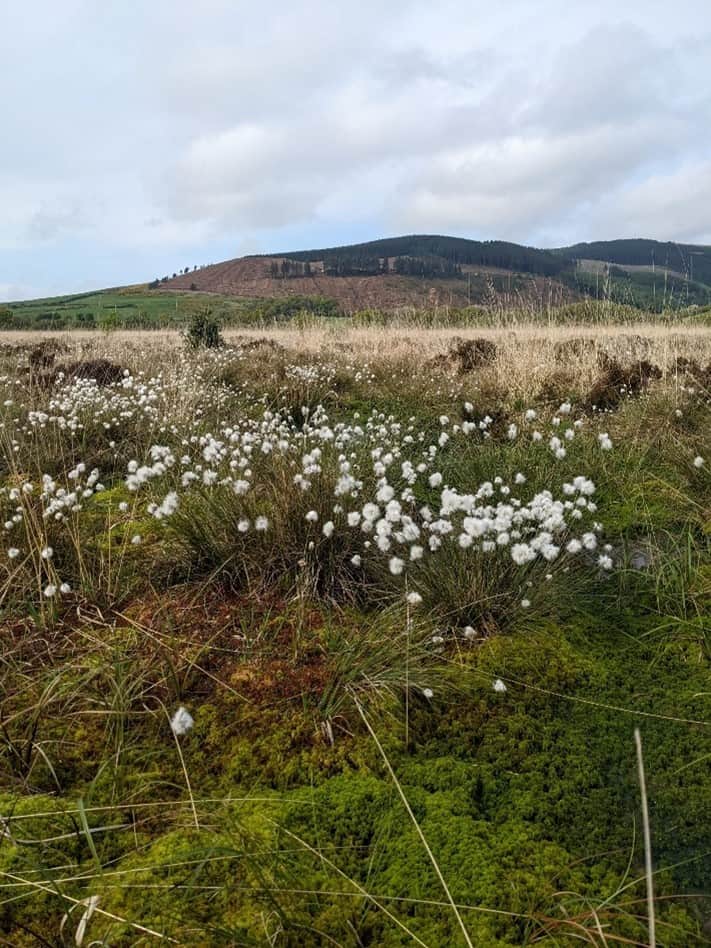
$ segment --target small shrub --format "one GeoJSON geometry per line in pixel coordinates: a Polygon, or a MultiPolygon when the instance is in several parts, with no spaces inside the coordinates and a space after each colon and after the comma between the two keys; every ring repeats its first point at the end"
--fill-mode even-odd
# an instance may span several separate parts
{"type": "Polygon", "coordinates": [[[186,333],[186,339],[190,347],[194,349],[208,348],[212,349],[224,346],[224,340],[221,334],[218,321],[213,317],[211,309],[208,308],[192,314],[186,333]]]}

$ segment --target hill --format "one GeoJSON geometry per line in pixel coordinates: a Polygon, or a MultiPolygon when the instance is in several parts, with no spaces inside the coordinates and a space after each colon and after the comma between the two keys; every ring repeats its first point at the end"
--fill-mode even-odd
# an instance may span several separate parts
{"type": "Polygon", "coordinates": [[[259,299],[298,296],[318,296],[335,300],[345,314],[368,308],[391,310],[401,307],[462,306],[493,301],[519,303],[524,299],[539,299],[550,294],[552,284],[560,300],[576,295],[556,277],[571,267],[569,261],[550,252],[499,241],[477,241],[441,236],[419,236],[411,235],[352,245],[238,258],[156,281],[153,286],[259,299]]]}
{"type": "Polygon", "coordinates": [[[388,238],[357,244],[324,249],[282,253],[278,256],[298,261],[313,262],[324,262],[327,272],[340,271],[349,267],[377,274],[383,266],[383,260],[391,258],[425,261],[444,261],[455,267],[463,265],[474,265],[548,276],[555,276],[568,267],[568,261],[551,252],[502,241],[477,241],[461,238],[436,235],[410,235],[401,237],[388,238]]]}
{"type": "Polygon", "coordinates": [[[345,314],[367,308],[391,310],[401,307],[463,306],[475,304],[513,306],[544,300],[559,304],[584,297],[603,298],[655,311],[711,304],[711,248],[641,239],[603,241],[550,249],[540,249],[502,241],[478,241],[440,235],[408,235],[348,245],[238,258],[154,282],[154,286],[260,299],[296,296],[318,296],[332,299],[345,314]]]}
{"type": "Polygon", "coordinates": [[[556,249],[552,252],[575,267],[572,275],[568,274],[567,281],[581,292],[590,295],[604,293],[617,300],[655,311],[675,310],[691,305],[707,305],[711,300],[711,247],[638,238],[582,243],[556,249]]]}
{"type": "Polygon", "coordinates": [[[684,244],[669,241],[665,242],[638,238],[582,243],[554,250],[553,253],[565,259],[586,259],[602,261],[627,267],[639,267],[651,270],[667,270],[711,286],[711,247],[702,245],[684,244]]]}
{"type": "Polygon", "coordinates": [[[377,310],[387,314],[399,311],[460,311],[469,306],[482,306],[496,313],[525,310],[528,315],[550,314],[551,309],[585,298],[659,313],[711,306],[711,247],[640,239],[622,239],[543,249],[501,241],[478,241],[439,235],[410,235],[341,246],[242,257],[207,266],[187,268],[144,284],[49,299],[32,300],[0,306],[0,329],[61,328],[155,328],[185,325],[191,314],[209,305],[217,309],[223,322],[235,324],[259,320],[288,319],[301,309],[327,316],[377,310]]]}

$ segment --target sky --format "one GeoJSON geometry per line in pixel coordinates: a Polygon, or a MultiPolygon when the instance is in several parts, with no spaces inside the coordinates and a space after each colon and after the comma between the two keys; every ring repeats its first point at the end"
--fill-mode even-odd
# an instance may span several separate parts
{"type": "Polygon", "coordinates": [[[408,233],[437,233],[555,247],[584,240],[639,236],[711,244],[711,23],[707,0],[488,0],[357,0],[295,0],[256,4],[230,0],[34,0],[0,0],[0,300],[31,298],[146,281],[180,269],[243,255],[327,246],[408,233]]]}

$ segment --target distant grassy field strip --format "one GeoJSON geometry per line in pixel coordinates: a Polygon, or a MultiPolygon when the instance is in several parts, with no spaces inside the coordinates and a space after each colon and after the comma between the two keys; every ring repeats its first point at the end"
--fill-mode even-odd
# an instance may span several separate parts
{"type": "Polygon", "coordinates": [[[655,273],[663,279],[664,273],[681,279],[685,279],[685,274],[677,269],[659,264],[655,266],[651,264],[638,265],[617,263],[610,263],[605,261],[592,259],[581,259],[579,262],[580,269],[592,273],[604,273],[608,267],[612,266],[625,271],[633,273],[637,272],[642,273],[655,273]]]}
{"type": "Polygon", "coordinates": [[[183,293],[152,291],[141,288],[126,287],[113,290],[97,291],[80,294],[12,303],[8,304],[15,318],[28,321],[39,328],[44,322],[51,331],[53,323],[77,325],[77,322],[86,321],[87,328],[111,324],[115,320],[118,325],[151,328],[183,324],[189,315],[199,308],[215,304],[216,298],[222,307],[237,311],[245,303],[237,300],[228,301],[216,294],[187,292],[183,293]]]}

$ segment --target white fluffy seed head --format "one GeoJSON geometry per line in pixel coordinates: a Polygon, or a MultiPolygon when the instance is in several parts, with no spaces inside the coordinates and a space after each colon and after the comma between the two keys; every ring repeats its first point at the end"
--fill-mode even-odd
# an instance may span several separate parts
{"type": "Polygon", "coordinates": [[[173,733],[177,736],[181,736],[187,733],[193,726],[194,720],[191,714],[184,706],[180,706],[173,716],[170,723],[173,733]]]}

